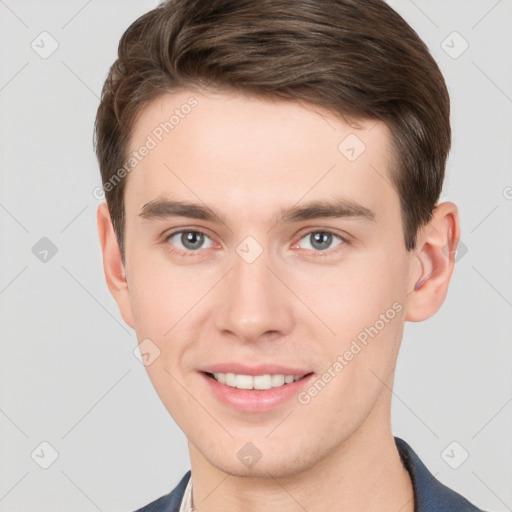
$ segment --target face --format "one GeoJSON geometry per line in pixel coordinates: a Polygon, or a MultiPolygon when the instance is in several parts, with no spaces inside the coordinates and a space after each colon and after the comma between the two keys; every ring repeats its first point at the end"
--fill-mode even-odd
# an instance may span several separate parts
{"type": "Polygon", "coordinates": [[[390,164],[392,154],[388,127],[377,121],[361,121],[356,128],[330,113],[296,103],[249,98],[242,95],[183,91],[160,97],[143,110],[134,128],[131,150],[152,146],[127,177],[125,193],[126,302],[120,301],[122,314],[149,352],[147,372],[162,401],[189,440],[197,458],[234,475],[289,475],[308,468],[341,448],[357,432],[376,430],[389,420],[389,394],[384,383],[391,384],[404,324],[406,295],[411,291],[411,259],[404,246],[399,197],[391,185],[390,164]],[[228,383],[242,387],[280,385],[269,390],[241,390],[213,380],[207,373],[271,376],[258,378],[227,376],[228,383]],[[242,457],[248,454],[262,457],[251,469],[242,457]],[[283,384],[280,374],[291,374],[300,379],[283,384]],[[163,124],[175,112],[171,127],[163,124]]]}

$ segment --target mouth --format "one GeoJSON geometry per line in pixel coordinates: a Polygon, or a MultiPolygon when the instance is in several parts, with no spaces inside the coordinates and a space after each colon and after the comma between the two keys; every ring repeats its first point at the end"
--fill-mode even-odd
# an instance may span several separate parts
{"type": "Polygon", "coordinates": [[[293,399],[297,399],[299,393],[312,384],[315,378],[315,373],[306,366],[296,366],[284,365],[272,362],[262,362],[250,365],[242,362],[230,361],[232,362],[213,363],[199,369],[198,373],[206,386],[205,392],[219,402],[231,409],[246,413],[258,413],[269,412],[283,406],[289,405],[293,399]]]}
{"type": "Polygon", "coordinates": [[[202,372],[208,377],[216,381],[229,387],[241,390],[254,390],[263,391],[275,388],[280,388],[286,386],[310,376],[313,372],[299,375],[273,374],[251,375],[217,372],[219,373],[202,372]]]}

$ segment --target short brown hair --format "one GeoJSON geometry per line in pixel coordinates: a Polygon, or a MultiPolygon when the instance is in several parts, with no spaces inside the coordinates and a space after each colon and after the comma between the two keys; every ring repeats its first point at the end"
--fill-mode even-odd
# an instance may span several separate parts
{"type": "MultiPolygon", "coordinates": [[[[390,174],[400,199],[405,248],[409,251],[415,247],[418,228],[428,223],[442,189],[446,162],[451,142],[449,95],[442,74],[426,46],[405,20],[382,0],[168,0],[139,18],[127,29],[120,40],[117,59],[111,67],[103,88],[95,124],[94,142],[104,186],[125,165],[135,122],[142,108],[160,95],[181,89],[203,87],[244,93],[262,97],[269,96],[317,105],[343,117],[383,120],[390,130],[394,153],[394,164],[390,174]]],[[[124,209],[125,178],[112,186],[103,188],[123,259],[124,209]]]]}

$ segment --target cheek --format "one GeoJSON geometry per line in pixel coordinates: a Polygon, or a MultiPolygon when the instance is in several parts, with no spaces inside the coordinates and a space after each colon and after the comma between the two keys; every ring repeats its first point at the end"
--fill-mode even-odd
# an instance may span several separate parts
{"type": "Polygon", "coordinates": [[[141,335],[162,339],[167,336],[169,332],[187,313],[204,293],[204,289],[207,283],[202,274],[200,278],[189,269],[192,267],[179,267],[149,259],[139,261],[132,261],[132,274],[135,278],[129,282],[130,296],[136,331],[141,335]]]}
{"type": "Polygon", "coordinates": [[[197,341],[197,332],[193,332],[197,325],[194,321],[194,306],[204,293],[205,284],[202,279],[191,279],[183,268],[170,269],[168,265],[164,268],[155,264],[151,265],[146,259],[144,264],[132,266],[134,279],[130,284],[130,294],[135,328],[139,342],[149,339],[157,348],[152,348],[158,355],[145,368],[152,383],[164,405],[180,427],[190,429],[190,425],[184,424],[189,415],[183,411],[194,411],[197,415],[202,411],[196,410],[197,404],[183,388],[183,365],[189,365],[186,354],[197,341]]]}
{"type": "Polygon", "coordinates": [[[386,381],[395,366],[403,330],[404,319],[405,281],[403,274],[404,262],[396,255],[382,251],[375,251],[370,254],[361,254],[337,267],[317,270],[314,276],[301,286],[299,291],[306,302],[316,314],[334,333],[321,326],[323,335],[316,334],[316,338],[321,345],[322,355],[326,370],[335,376],[332,386],[322,399],[327,405],[331,399],[336,404],[339,396],[345,397],[344,403],[338,406],[355,414],[362,405],[370,407],[374,403],[382,389],[382,380],[386,381]]]}
{"type": "Polygon", "coordinates": [[[317,411],[330,411],[322,421],[328,423],[333,415],[343,420],[347,432],[357,426],[370,411],[383,391],[387,389],[383,383],[387,381],[395,366],[403,331],[404,317],[404,293],[403,262],[399,262],[395,257],[374,253],[370,262],[361,257],[357,265],[330,271],[323,276],[321,272],[317,273],[313,281],[318,286],[302,286],[303,299],[335,334],[330,333],[325,328],[323,335],[316,334],[316,340],[321,346],[324,369],[318,379],[329,383],[324,387],[320,382],[316,385],[322,390],[316,398],[315,390],[311,390],[317,411]]]}
{"type": "Polygon", "coordinates": [[[323,323],[333,331],[338,342],[350,339],[363,329],[375,323],[395,302],[404,303],[406,281],[403,275],[404,262],[395,255],[376,250],[355,254],[336,265],[310,265],[307,269],[296,268],[291,271],[287,278],[295,292],[323,323]]]}
{"type": "Polygon", "coordinates": [[[172,318],[169,314],[169,309],[172,309],[173,292],[166,284],[165,279],[161,278],[155,273],[151,273],[139,270],[136,274],[136,280],[131,283],[130,295],[135,327],[137,333],[139,338],[161,339],[164,335],[172,326],[172,318]]]}
{"type": "MultiPolygon", "coordinates": [[[[159,353],[158,365],[145,367],[152,380],[156,375],[157,368],[176,374],[183,374],[194,365],[189,359],[190,354],[198,351],[197,345],[209,337],[202,332],[205,326],[205,318],[211,310],[212,291],[218,278],[218,274],[214,269],[198,271],[194,266],[171,266],[169,262],[149,261],[145,258],[140,264],[132,267],[135,278],[130,284],[130,297],[135,329],[139,341],[149,339],[158,347],[159,353]],[[207,303],[210,309],[206,311],[207,303]]],[[[164,374],[159,380],[168,380],[169,376],[164,374]]]]}

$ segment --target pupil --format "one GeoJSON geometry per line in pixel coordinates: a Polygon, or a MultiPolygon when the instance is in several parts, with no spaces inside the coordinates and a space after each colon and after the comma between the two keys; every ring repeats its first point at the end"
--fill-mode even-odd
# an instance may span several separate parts
{"type": "Polygon", "coordinates": [[[193,232],[182,233],[182,242],[185,247],[192,249],[198,248],[202,245],[203,241],[203,236],[201,233],[193,232]]]}
{"type": "Polygon", "coordinates": [[[320,250],[325,250],[330,244],[332,239],[332,235],[328,233],[322,233],[318,232],[320,233],[315,233],[312,235],[313,239],[312,246],[320,250]]]}

